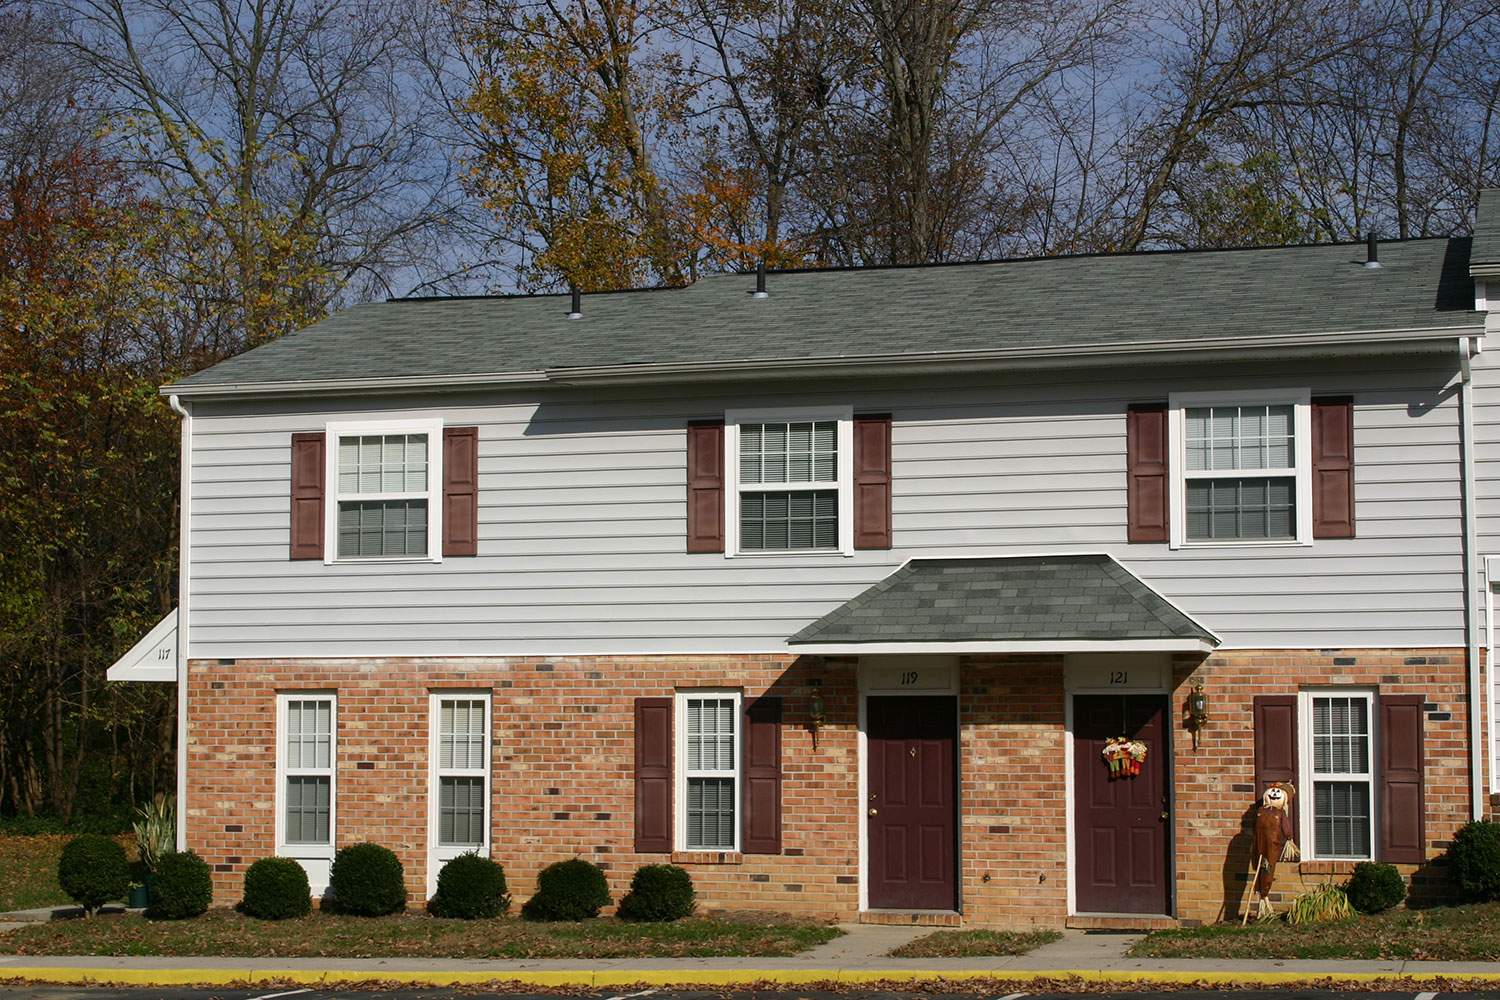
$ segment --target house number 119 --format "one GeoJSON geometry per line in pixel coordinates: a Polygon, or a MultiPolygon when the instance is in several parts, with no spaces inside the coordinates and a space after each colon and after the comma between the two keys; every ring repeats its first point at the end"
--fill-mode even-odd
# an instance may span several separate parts
{"type": "Polygon", "coordinates": [[[903,671],[900,676],[900,686],[911,686],[917,684],[919,677],[919,672],[915,671],[903,671]]]}

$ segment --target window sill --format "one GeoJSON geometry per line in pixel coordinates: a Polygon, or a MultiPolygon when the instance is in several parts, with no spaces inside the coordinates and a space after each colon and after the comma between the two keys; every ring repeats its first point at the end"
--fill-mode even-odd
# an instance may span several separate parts
{"type": "Polygon", "coordinates": [[[673,851],[671,858],[673,864],[727,865],[739,865],[743,863],[743,853],[738,851],[673,851]]]}
{"type": "Polygon", "coordinates": [[[1299,872],[1304,875],[1352,875],[1355,866],[1369,859],[1333,859],[1321,860],[1313,859],[1300,862],[1299,867],[1299,872]]]}

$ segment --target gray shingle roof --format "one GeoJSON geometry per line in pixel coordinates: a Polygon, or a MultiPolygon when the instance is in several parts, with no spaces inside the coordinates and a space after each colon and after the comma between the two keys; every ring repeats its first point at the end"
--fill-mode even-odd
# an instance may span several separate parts
{"type": "Polygon", "coordinates": [[[961,265],[782,272],[769,275],[770,298],[752,299],[753,276],[713,275],[683,289],[590,294],[583,297],[583,320],[569,321],[566,295],[399,300],[354,306],[294,334],[181,380],[176,387],[195,392],[279,383],[493,376],[504,373],[561,373],[594,366],[753,362],[930,355],[934,352],[1033,351],[1047,356],[1133,345],[1209,344],[1229,346],[1246,337],[1290,336],[1316,343],[1329,334],[1409,330],[1441,330],[1476,325],[1467,239],[1427,239],[1382,244],[1380,270],[1363,270],[1364,247],[1350,244],[1225,251],[1165,252],[1021,260],[961,265]]]}
{"type": "Polygon", "coordinates": [[[1217,645],[1219,640],[1106,554],[1068,556],[916,559],[789,638],[789,645],[1095,640],[1099,641],[1193,639],[1217,645]]]}
{"type": "Polygon", "coordinates": [[[1480,191],[1470,264],[1478,267],[1489,266],[1500,266],[1500,188],[1480,191]]]}

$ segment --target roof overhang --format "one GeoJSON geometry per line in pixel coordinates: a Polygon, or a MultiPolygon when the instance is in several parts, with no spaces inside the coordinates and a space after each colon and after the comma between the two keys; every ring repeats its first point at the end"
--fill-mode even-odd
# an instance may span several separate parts
{"type": "Polygon", "coordinates": [[[1484,335],[1483,324],[1464,324],[1450,327],[1304,333],[1283,335],[1146,341],[1142,342],[930,352],[859,356],[842,355],[793,359],[738,359],[564,367],[539,370],[464,374],[207,384],[179,383],[160,387],[161,394],[190,398],[286,397],[317,393],[358,394],[459,391],[484,388],[775,380],[798,378],[939,374],[947,371],[988,372],[1086,366],[1111,366],[1242,360],[1254,358],[1291,358],[1448,352],[1462,339],[1484,335]]]}
{"type": "Polygon", "coordinates": [[[178,611],[174,608],[143,638],[108,668],[106,676],[111,681],[156,682],[176,682],[177,668],[178,611]]]}
{"type": "Polygon", "coordinates": [[[913,559],[788,638],[788,648],[802,654],[833,655],[1126,652],[1210,652],[1222,643],[1218,636],[1104,552],[913,559]]]}
{"type": "Polygon", "coordinates": [[[1047,654],[1092,652],[1115,653],[1140,652],[1178,652],[1211,653],[1219,643],[1205,639],[1182,638],[1178,639],[1131,639],[1109,640],[1057,639],[1025,641],[992,641],[947,643],[921,642],[799,644],[791,646],[798,654],[840,656],[862,655],[973,654],[1047,654]]]}

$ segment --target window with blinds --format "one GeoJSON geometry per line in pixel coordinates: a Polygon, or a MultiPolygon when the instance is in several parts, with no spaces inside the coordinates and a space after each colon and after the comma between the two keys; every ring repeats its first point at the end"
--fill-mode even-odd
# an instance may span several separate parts
{"type": "Polygon", "coordinates": [[[738,845],[737,810],[739,778],[738,718],[740,701],[737,693],[710,696],[679,694],[679,717],[682,721],[682,738],[680,742],[685,783],[684,847],[689,850],[736,850],[738,845]]]}
{"type": "Polygon", "coordinates": [[[489,755],[489,700],[478,696],[434,696],[434,711],[436,726],[436,840],[439,847],[479,848],[487,842],[487,822],[489,755]]]}
{"type": "Polygon", "coordinates": [[[1188,541],[1231,539],[1290,540],[1297,536],[1297,479],[1294,404],[1187,407],[1183,413],[1185,534],[1188,541]]]}
{"type": "Polygon", "coordinates": [[[339,436],[337,447],[337,553],[339,558],[376,558],[428,556],[429,552],[429,436],[424,433],[339,436]]]}
{"type": "Polygon", "coordinates": [[[281,714],[283,735],[282,842],[291,845],[332,845],[334,757],[334,700],[330,697],[309,698],[283,697],[281,714]]]}
{"type": "Polygon", "coordinates": [[[839,501],[839,422],[835,420],[808,420],[800,421],[742,423],[738,424],[739,544],[742,551],[834,549],[840,546],[839,501]]]}
{"type": "Polygon", "coordinates": [[[1368,694],[1310,697],[1311,718],[1312,800],[1314,855],[1319,858],[1372,858],[1373,772],[1373,744],[1371,698],[1368,694]]]}

